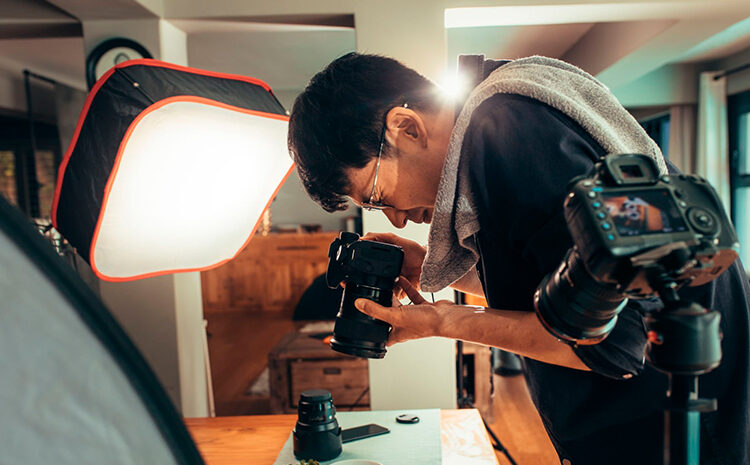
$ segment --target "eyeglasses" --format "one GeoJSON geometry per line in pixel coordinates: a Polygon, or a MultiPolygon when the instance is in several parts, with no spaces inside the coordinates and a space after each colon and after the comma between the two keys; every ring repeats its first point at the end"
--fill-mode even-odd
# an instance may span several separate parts
{"type": "Polygon", "coordinates": [[[370,195],[368,201],[361,204],[362,208],[369,211],[382,210],[393,207],[378,201],[377,202],[373,200],[375,195],[382,153],[383,147],[385,140],[386,125],[384,124],[381,134],[379,149],[376,165],[374,179],[370,195]]]}
{"type": "MultiPolygon", "coordinates": [[[[387,126],[388,125],[384,122],[380,137],[379,150],[376,164],[374,180],[370,195],[368,201],[361,204],[362,208],[369,211],[382,210],[389,208],[394,208],[392,205],[386,204],[379,201],[374,201],[374,199],[382,154],[383,147],[385,142],[385,137],[387,126]]],[[[408,103],[404,103],[403,107],[408,109],[408,103]]]]}

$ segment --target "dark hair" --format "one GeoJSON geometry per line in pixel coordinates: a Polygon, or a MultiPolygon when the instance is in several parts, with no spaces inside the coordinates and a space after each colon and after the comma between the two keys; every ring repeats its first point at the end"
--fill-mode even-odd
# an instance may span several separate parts
{"type": "Polygon", "coordinates": [[[288,146],[303,184],[311,198],[329,212],[346,209],[350,185],[346,169],[364,167],[372,157],[376,157],[386,113],[392,108],[408,102],[409,108],[424,111],[433,110],[436,104],[435,93],[437,86],[423,76],[393,59],[382,56],[350,53],[337,59],[312,78],[306,89],[295,100],[289,121],[288,146]]]}

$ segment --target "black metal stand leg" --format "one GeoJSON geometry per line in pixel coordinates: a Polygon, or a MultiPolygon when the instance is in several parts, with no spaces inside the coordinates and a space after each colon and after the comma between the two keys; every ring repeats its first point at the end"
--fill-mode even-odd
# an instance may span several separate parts
{"type": "Polygon", "coordinates": [[[697,391],[698,377],[690,375],[670,375],[670,393],[669,397],[670,405],[666,417],[668,424],[669,437],[665,444],[665,464],[670,465],[699,465],[700,423],[700,412],[690,409],[690,404],[698,399],[697,391]]]}

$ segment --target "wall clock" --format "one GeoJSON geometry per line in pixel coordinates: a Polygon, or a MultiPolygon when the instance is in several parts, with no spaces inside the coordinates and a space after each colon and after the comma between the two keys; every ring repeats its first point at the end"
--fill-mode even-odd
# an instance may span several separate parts
{"type": "Polygon", "coordinates": [[[96,46],[88,56],[86,62],[86,74],[87,84],[90,90],[99,78],[107,72],[112,67],[116,65],[129,60],[147,58],[152,58],[152,56],[144,46],[130,39],[124,38],[114,38],[105,41],[96,46]]]}

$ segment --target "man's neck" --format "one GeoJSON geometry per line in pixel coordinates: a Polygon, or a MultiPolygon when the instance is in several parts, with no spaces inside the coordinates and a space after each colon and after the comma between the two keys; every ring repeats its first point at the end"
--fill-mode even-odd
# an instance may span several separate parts
{"type": "Polygon", "coordinates": [[[442,144],[444,144],[446,149],[455,124],[455,102],[451,100],[446,99],[439,108],[439,109],[434,115],[435,138],[442,144]]]}

